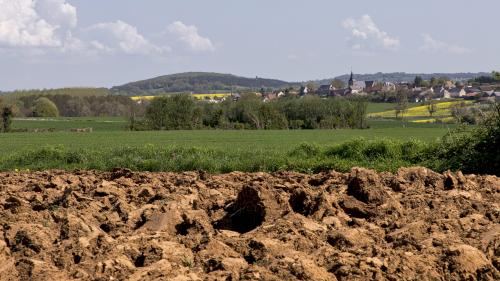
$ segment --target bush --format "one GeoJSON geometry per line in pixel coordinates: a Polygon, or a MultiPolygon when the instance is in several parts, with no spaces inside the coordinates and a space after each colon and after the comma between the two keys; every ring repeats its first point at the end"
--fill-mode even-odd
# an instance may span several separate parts
{"type": "Polygon", "coordinates": [[[59,111],[57,107],[52,101],[45,97],[41,97],[35,101],[34,105],[32,109],[33,115],[35,117],[58,117],[59,115],[59,111]]]}
{"type": "Polygon", "coordinates": [[[467,126],[463,126],[451,132],[444,137],[441,143],[436,146],[436,157],[437,169],[442,170],[450,169],[451,170],[461,170],[466,173],[489,174],[500,175],[500,104],[491,105],[495,108],[486,119],[477,127],[471,129],[467,126]]]}

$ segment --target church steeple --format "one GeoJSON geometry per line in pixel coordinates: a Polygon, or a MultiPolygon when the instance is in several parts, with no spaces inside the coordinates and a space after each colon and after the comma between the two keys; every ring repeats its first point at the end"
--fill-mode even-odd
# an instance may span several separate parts
{"type": "Polygon", "coordinates": [[[353,72],[351,70],[350,78],[348,83],[349,87],[352,87],[354,84],[353,72]]]}

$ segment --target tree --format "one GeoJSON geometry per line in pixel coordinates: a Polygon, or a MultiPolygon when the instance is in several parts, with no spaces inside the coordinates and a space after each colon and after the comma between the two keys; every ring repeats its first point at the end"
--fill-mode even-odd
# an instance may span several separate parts
{"type": "Polygon", "coordinates": [[[438,79],[434,77],[431,77],[430,82],[430,86],[433,87],[437,86],[438,84],[438,79]]]}
{"type": "Polygon", "coordinates": [[[34,104],[32,110],[34,118],[35,117],[58,117],[59,115],[59,111],[57,107],[52,101],[45,97],[41,97],[36,100],[34,104]]]}
{"type": "Polygon", "coordinates": [[[496,81],[500,81],[500,72],[494,71],[492,71],[492,78],[496,81]]]}
{"type": "Polygon", "coordinates": [[[423,80],[421,76],[416,76],[414,80],[414,83],[415,87],[421,87],[422,85],[423,80]]]}
{"type": "Polygon", "coordinates": [[[154,99],[148,107],[146,113],[146,119],[154,130],[168,130],[191,129],[194,127],[194,123],[198,123],[198,118],[196,118],[194,108],[195,110],[195,103],[189,95],[183,95],[178,94],[167,97],[158,97],[154,99]]]}
{"type": "Polygon", "coordinates": [[[331,85],[337,89],[343,89],[345,87],[345,83],[341,80],[337,79],[334,79],[331,84],[331,85]]]}
{"type": "Polygon", "coordinates": [[[308,88],[308,93],[311,94],[315,93],[316,91],[316,85],[313,83],[309,83],[305,86],[308,88]]]}
{"type": "Polygon", "coordinates": [[[398,118],[400,114],[401,115],[401,119],[404,119],[404,115],[406,112],[408,108],[408,99],[407,94],[405,90],[401,90],[397,92],[396,97],[397,104],[395,108],[396,112],[396,118],[398,118]]]}
{"type": "Polygon", "coordinates": [[[5,106],[2,108],[1,115],[2,121],[2,125],[0,129],[1,132],[9,132],[11,128],[11,127],[13,112],[10,106],[5,106]]]}
{"type": "Polygon", "coordinates": [[[431,118],[433,115],[437,110],[436,106],[433,100],[429,101],[429,103],[427,107],[427,109],[431,118]]]}

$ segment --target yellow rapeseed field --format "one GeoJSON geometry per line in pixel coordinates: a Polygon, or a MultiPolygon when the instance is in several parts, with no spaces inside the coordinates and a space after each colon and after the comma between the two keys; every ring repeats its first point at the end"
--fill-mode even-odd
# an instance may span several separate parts
{"type": "MultiPolygon", "coordinates": [[[[200,100],[208,98],[213,99],[217,98],[221,98],[231,96],[231,94],[229,93],[214,93],[210,94],[192,94],[190,95],[196,99],[200,100]]],[[[146,100],[151,100],[157,97],[163,96],[167,96],[165,95],[161,95],[157,96],[132,96],[131,99],[135,101],[146,100]]]]}
{"type": "MultiPolygon", "coordinates": [[[[412,120],[409,122],[416,123],[434,123],[438,120],[435,118],[432,118],[428,119],[422,119],[412,120]]],[[[452,123],[455,119],[452,117],[444,117],[446,118],[442,118],[438,119],[442,122],[447,123],[452,123]]]]}
{"type": "Polygon", "coordinates": [[[192,94],[193,97],[197,99],[204,99],[208,98],[213,99],[218,98],[222,98],[227,97],[232,95],[229,93],[214,93],[212,94],[192,94]]]}
{"type": "MultiPolygon", "coordinates": [[[[464,104],[469,105],[473,103],[473,101],[448,101],[446,102],[440,102],[435,104],[436,113],[435,111],[432,116],[437,116],[444,117],[451,116],[451,109],[452,107],[461,103],[466,103],[464,104]]],[[[404,115],[405,117],[412,118],[427,117],[431,117],[428,110],[428,105],[418,106],[409,108],[404,115]]],[[[372,113],[367,116],[374,118],[396,118],[396,110],[390,110],[388,111],[372,113]]]]}

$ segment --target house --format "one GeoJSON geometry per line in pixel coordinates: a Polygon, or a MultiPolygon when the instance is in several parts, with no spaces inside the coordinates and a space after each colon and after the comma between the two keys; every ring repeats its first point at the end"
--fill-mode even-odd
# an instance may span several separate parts
{"type": "Polygon", "coordinates": [[[354,91],[363,92],[365,90],[366,86],[365,82],[363,81],[354,81],[354,83],[351,87],[352,90],[354,91]]]}
{"type": "Polygon", "coordinates": [[[332,96],[344,96],[348,94],[349,93],[349,89],[335,89],[337,90],[333,90],[330,94],[332,96]]]}
{"type": "Polygon", "coordinates": [[[454,82],[449,80],[445,82],[443,86],[445,87],[443,88],[450,89],[451,89],[455,87],[456,86],[455,83],[452,83],[454,82]]]}
{"type": "Polygon", "coordinates": [[[489,85],[482,85],[478,87],[480,88],[479,89],[483,92],[489,91],[493,91],[494,89],[494,87],[489,85]]]}
{"type": "Polygon", "coordinates": [[[363,92],[366,87],[366,85],[364,81],[356,81],[353,77],[353,73],[351,70],[350,80],[349,78],[348,85],[348,89],[349,89],[351,94],[355,94],[363,92]]]}
{"type": "Polygon", "coordinates": [[[478,92],[468,92],[470,93],[466,93],[465,96],[463,96],[464,99],[473,100],[477,98],[479,95],[480,97],[480,93],[478,92]]]}
{"type": "Polygon", "coordinates": [[[237,101],[241,98],[241,94],[237,93],[233,93],[231,96],[231,97],[233,101],[237,101]]]}
{"type": "Polygon", "coordinates": [[[414,96],[414,101],[418,103],[419,102],[424,102],[428,100],[431,100],[434,95],[433,87],[428,89],[426,89],[419,92],[414,96]]]}
{"type": "Polygon", "coordinates": [[[308,94],[309,90],[307,86],[301,86],[300,90],[299,91],[299,96],[303,96],[308,94]]]}
{"type": "Polygon", "coordinates": [[[382,91],[387,92],[391,92],[396,91],[396,85],[394,83],[390,82],[384,82],[382,86],[382,91]]]}
{"type": "Polygon", "coordinates": [[[330,95],[332,91],[334,91],[336,88],[332,85],[321,85],[317,90],[317,94],[322,95],[330,95]]]}
{"type": "Polygon", "coordinates": [[[380,82],[374,81],[366,81],[365,84],[365,92],[370,93],[376,93],[384,91],[384,84],[380,82]]]}
{"type": "Polygon", "coordinates": [[[465,88],[466,94],[475,93],[479,93],[482,91],[478,88],[472,87],[467,87],[465,88]]]}
{"type": "Polygon", "coordinates": [[[451,94],[450,93],[446,88],[442,87],[438,92],[434,92],[438,100],[443,99],[449,99],[451,98],[451,94]]]}
{"type": "Polygon", "coordinates": [[[464,88],[456,87],[454,88],[452,88],[446,91],[450,92],[449,93],[451,98],[453,98],[464,97],[466,94],[466,90],[465,92],[464,88]]]}
{"type": "Polygon", "coordinates": [[[263,102],[267,102],[272,101],[278,99],[278,97],[277,93],[273,92],[271,93],[267,93],[263,95],[263,102]]]}
{"type": "Polygon", "coordinates": [[[263,97],[263,101],[266,102],[275,100],[285,96],[285,93],[282,91],[274,91],[270,93],[266,93],[261,97],[263,97]]]}

